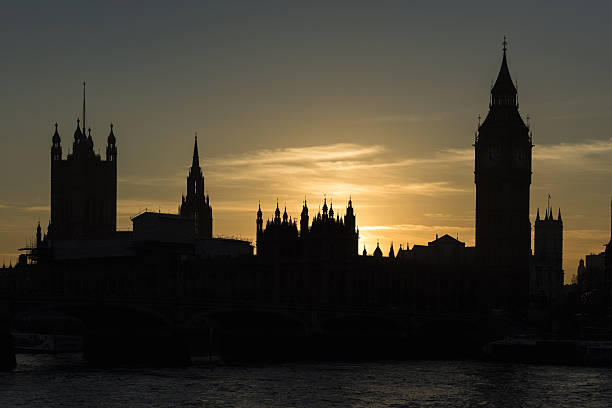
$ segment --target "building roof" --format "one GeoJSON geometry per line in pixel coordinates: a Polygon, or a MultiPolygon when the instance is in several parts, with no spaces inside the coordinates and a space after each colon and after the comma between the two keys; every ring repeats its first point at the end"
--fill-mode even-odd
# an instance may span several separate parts
{"type": "Polygon", "coordinates": [[[437,245],[450,245],[448,244],[456,245],[465,246],[465,243],[460,241],[457,239],[447,234],[444,235],[428,243],[428,246],[437,245]]]}

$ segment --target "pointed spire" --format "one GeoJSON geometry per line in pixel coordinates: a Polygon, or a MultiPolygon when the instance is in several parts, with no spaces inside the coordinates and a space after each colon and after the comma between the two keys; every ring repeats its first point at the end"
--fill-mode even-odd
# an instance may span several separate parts
{"type": "Polygon", "coordinates": [[[55,131],[52,137],[52,142],[55,144],[59,144],[61,141],[58,131],[58,123],[56,122],[54,126],[55,126],[55,131]]]}
{"type": "Polygon", "coordinates": [[[80,139],[83,135],[82,130],[81,132],[80,122],[80,118],[77,118],[77,127],[74,133],[74,136],[75,140],[80,139]]]}
{"type": "Polygon", "coordinates": [[[276,224],[276,222],[280,223],[280,211],[279,207],[278,198],[277,199],[277,204],[276,209],[274,215],[275,213],[274,220],[276,224]]]}
{"type": "Polygon", "coordinates": [[[504,37],[503,46],[503,56],[500,68],[496,81],[491,90],[492,100],[492,106],[510,106],[515,107],[517,106],[516,101],[517,90],[511,78],[507,63],[506,50],[507,52],[507,44],[506,37],[504,37]]]}
{"type": "Polygon", "coordinates": [[[192,167],[197,168],[199,167],[199,158],[197,140],[197,131],[195,134],[194,149],[193,158],[192,167]]]}
{"type": "Polygon", "coordinates": [[[540,221],[539,207],[537,210],[536,221],[540,221]]]}
{"type": "Polygon", "coordinates": [[[561,212],[561,211],[559,207],[558,214],[558,221],[562,221],[561,212]]]}
{"type": "Polygon", "coordinates": [[[377,258],[382,258],[382,250],[380,248],[379,243],[377,240],[377,245],[373,253],[373,256],[377,258]]]}
{"type": "Polygon", "coordinates": [[[328,207],[326,201],[326,196],[324,196],[324,204],[322,208],[324,217],[327,217],[328,207]]]}
{"type": "Polygon", "coordinates": [[[113,123],[110,123],[110,131],[109,135],[107,139],[108,144],[115,144],[116,142],[116,140],[113,129],[113,123]]]}

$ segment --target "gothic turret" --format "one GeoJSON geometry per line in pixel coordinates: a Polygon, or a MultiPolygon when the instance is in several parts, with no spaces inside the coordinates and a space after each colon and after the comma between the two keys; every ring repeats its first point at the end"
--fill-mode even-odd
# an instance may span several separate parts
{"type": "Polygon", "coordinates": [[[106,158],[107,161],[112,162],[116,162],[117,156],[116,142],[116,138],[113,131],[113,125],[111,122],[110,127],[110,131],[109,135],[107,139],[106,158]]]}
{"type": "Polygon", "coordinates": [[[346,209],[346,213],[344,219],[345,224],[349,229],[353,231],[355,230],[356,222],[355,218],[354,209],[352,205],[352,197],[350,197],[348,203],[348,205],[346,209]]]}
{"type": "Polygon", "coordinates": [[[322,215],[323,219],[327,219],[328,217],[328,207],[326,201],[326,196],[324,199],[324,204],[322,208],[322,215]]]}
{"type": "Polygon", "coordinates": [[[373,253],[373,256],[376,258],[382,258],[382,251],[379,246],[379,244],[377,241],[377,246],[373,253]]]}
{"type": "Polygon", "coordinates": [[[185,199],[180,208],[180,215],[187,217],[193,218],[195,227],[195,233],[197,237],[204,238],[212,238],[212,209],[209,203],[209,198],[205,193],[205,185],[203,173],[200,166],[197,139],[197,133],[194,139],[194,146],[192,162],[187,179],[187,193],[185,199]]]}
{"type": "Polygon", "coordinates": [[[300,223],[300,236],[305,236],[308,232],[309,220],[308,209],[306,200],[305,198],[301,214],[300,223]]]}
{"type": "Polygon", "coordinates": [[[261,253],[263,242],[263,214],[261,208],[261,203],[259,203],[258,212],[257,210],[256,229],[256,242],[257,254],[260,255],[261,253]]]}
{"type": "Polygon", "coordinates": [[[36,230],[36,247],[39,248],[41,247],[42,241],[42,236],[40,223],[39,221],[36,230]]]}
{"type": "Polygon", "coordinates": [[[52,162],[57,161],[61,161],[62,157],[61,138],[58,132],[58,125],[59,124],[55,123],[55,131],[52,137],[52,145],[51,152],[52,162]]]}

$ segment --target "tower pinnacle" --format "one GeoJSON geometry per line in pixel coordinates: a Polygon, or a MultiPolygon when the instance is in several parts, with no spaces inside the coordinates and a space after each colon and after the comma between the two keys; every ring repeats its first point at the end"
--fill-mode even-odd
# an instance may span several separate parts
{"type": "Polygon", "coordinates": [[[517,90],[512,80],[507,63],[506,50],[507,52],[507,42],[504,36],[503,49],[503,57],[498,76],[491,90],[491,107],[504,106],[517,107],[517,90]]]}
{"type": "Polygon", "coordinates": [[[199,167],[199,158],[197,140],[197,131],[195,134],[194,149],[192,165],[192,167],[196,168],[199,167]]]}

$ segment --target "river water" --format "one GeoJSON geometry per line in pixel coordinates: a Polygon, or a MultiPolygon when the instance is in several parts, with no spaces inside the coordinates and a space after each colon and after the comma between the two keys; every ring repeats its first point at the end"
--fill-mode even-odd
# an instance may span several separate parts
{"type": "Polygon", "coordinates": [[[126,368],[104,369],[90,368],[76,355],[18,355],[18,369],[11,373],[0,373],[0,407],[250,407],[419,407],[607,407],[612,406],[612,368],[592,367],[547,366],[520,364],[503,364],[474,361],[387,361],[360,363],[341,362],[335,363],[257,364],[230,366],[201,364],[183,368],[154,369],[150,368],[126,368]]]}

